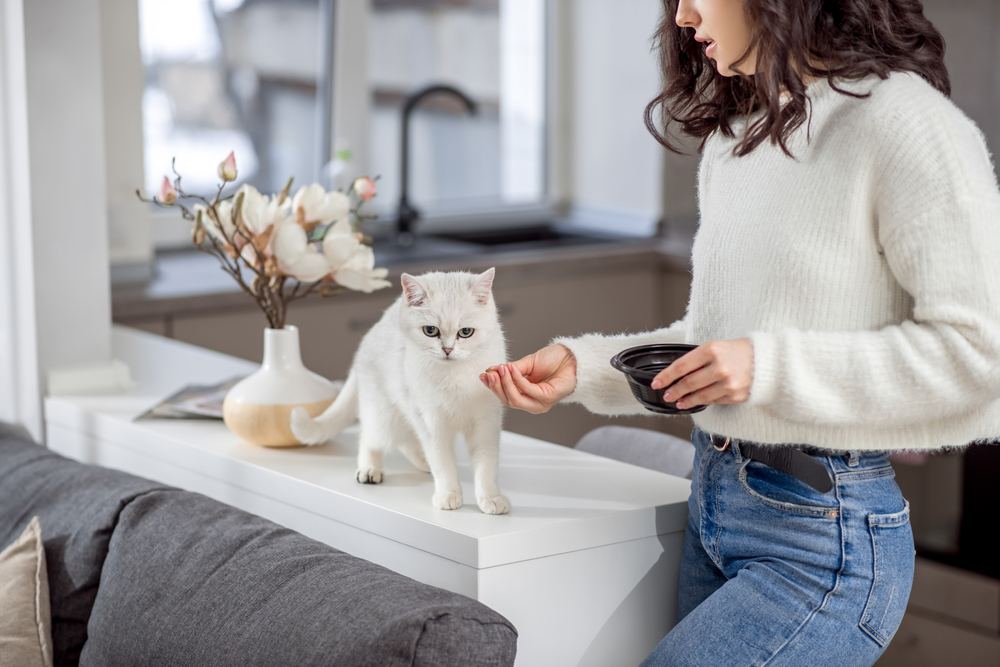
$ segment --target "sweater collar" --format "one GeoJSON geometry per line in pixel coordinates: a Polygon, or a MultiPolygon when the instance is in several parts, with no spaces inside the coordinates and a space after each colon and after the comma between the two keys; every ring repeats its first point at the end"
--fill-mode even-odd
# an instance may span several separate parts
{"type": "MultiPolygon", "coordinates": [[[[876,74],[868,74],[858,79],[835,78],[834,84],[838,89],[854,92],[868,92],[873,84],[877,83],[881,78],[876,74]]],[[[832,87],[825,76],[811,81],[806,86],[806,93],[810,100],[814,103],[839,93],[832,87]]]]}

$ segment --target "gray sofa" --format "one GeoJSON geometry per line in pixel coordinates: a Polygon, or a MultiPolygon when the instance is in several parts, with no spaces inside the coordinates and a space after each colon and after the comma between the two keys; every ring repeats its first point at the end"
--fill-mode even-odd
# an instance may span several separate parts
{"type": "Polygon", "coordinates": [[[204,496],[98,466],[85,465],[49,451],[8,426],[0,425],[0,548],[14,541],[34,514],[40,517],[48,565],[55,665],[343,665],[352,666],[428,665],[496,666],[513,664],[518,632],[506,618],[476,600],[421,583],[204,496]]]}

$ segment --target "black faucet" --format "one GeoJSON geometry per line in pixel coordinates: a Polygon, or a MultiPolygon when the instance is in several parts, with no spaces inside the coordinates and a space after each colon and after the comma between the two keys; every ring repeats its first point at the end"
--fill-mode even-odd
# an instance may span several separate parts
{"type": "Polygon", "coordinates": [[[445,94],[458,98],[464,105],[470,114],[477,114],[477,104],[464,93],[455,87],[444,84],[432,84],[418,90],[406,97],[402,109],[401,124],[401,161],[400,196],[398,205],[397,218],[396,241],[399,245],[412,245],[414,240],[413,233],[413,226],[420,215],[420,211],[410,205],[408,198],[409,142],[409,127],[410,117],[415,108],[425,97],[436,94],[445,94]]]}

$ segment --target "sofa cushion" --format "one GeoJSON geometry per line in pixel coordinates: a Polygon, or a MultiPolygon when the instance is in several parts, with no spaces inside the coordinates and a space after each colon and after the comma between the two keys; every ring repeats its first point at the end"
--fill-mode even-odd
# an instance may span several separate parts
{"type": "Polygon", "coordinates": [[[429,586],[281,527],[273,523],[195,493],[173,490],[150,492],[133,500],[122,512],[111,540],[81,660],[84,665],[154,664],[161,665],[422,665],[512,665],[517,632],[503,616],[471,598],[429,586]]]}
{"type": "Polygon", "coordinates": [[[0,552],[0,600],[3,604],[0,616],[0,658],[4,664],[17,665],[24,667],[52,667],[51,619],[44,550],[38,518],[34,516],[25,530],[15,542],[0,552]]]}
{"type": "Polygon", "coordinates": [[[72,665],[78,662],[108,545],[119,511],[133,497],[162,485],[109,469],[87,465],[65,458],[33,442],[23,434],[4,425],[0,432],[0,544],[8,544],[24,531],[32,517],[37,515],[42,526],[52,619],[53,658],[56,665],[72,665]]]}

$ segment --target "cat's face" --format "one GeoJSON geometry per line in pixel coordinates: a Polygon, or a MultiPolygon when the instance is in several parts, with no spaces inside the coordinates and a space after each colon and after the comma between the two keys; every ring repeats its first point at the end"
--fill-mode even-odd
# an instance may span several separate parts
{"type": "Polygon", "coordinates": [[[444,362],[460,361],[469,357],[481,346],[494,339],[501,332],[496,307],[492,297],[492,284],[496,269],[491,268],[478,275],[467,272],[430,272],[417,277],[404,273],[401,277],[403,299],[399,322],[407,339],[427,354],[444,362]]]}

